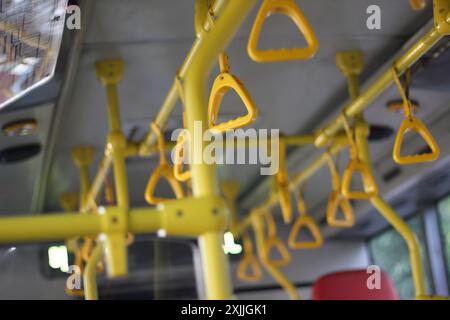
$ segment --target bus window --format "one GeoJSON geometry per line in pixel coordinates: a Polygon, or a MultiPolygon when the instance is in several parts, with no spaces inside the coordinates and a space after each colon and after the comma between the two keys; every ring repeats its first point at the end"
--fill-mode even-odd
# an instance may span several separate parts
{"type": "MultiPolygon", "coordinates": [[[[394,282],[401,299],[414,299],[414,289],[407,245],[395,229],[390,228],[376,235],[369,240],[368,244],[373,264],[379,266],[382,270],[386,271],[394,282]]],[[[423,226],[423,222],[420,215],[416,215],[407,221],[409,225],[418,237],[421,249],[421,254],[425,268],[426,288],[428,294],[432,293],[431,284],[431,278],[429,270],[429,264],[425,247],[425,235],[423,226]]]]}

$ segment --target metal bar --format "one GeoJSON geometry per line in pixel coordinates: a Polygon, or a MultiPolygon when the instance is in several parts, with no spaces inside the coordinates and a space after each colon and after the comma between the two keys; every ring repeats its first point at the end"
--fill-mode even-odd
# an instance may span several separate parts
{"type": "Polygon", "coordinates": [[[115,82],[114,84],[110,84],[106,85],[106,89],[108,104],[108,115],[109,125],[110,131],[121,131],[120,113],[119,106],[119,99],[117,91],[117,85],[115,82]]]}
{"type": "MultiPolygon", "coordinates": [[[[207,128],[208,121],[207,114],[207,94],[206,90],[209,74],[220,53],[224,51],[226,47],[256,2],[256,0],[248,0],[246,1],[227,1],[220,15],[216,20],[210,31],[202,31],[188,58],[188,67],[180,70],[180,75],[184,80],[184,90],[187,127],[194,138],[194,123],[199,120],[203,125],[201,136],[207,128]]],[[[222,248],[223,232],[207,232],[199,237],[199,244],[202,257],[204,278],[205,279],[206,295],[207,299],[229,299],[232,295],[229,262],[222,248]]],[[[191,147],[193,151],[194,160],[191,166],[193,194],[197,197],[218,194],[217,179],[214,166],[208,165],[202,161],[203,153],[203,141],[197,141],[191,140],[191,147]]],[[[198,214],[210,214],[210,212],[202,211],[198,214]]]]}
{"type": "MultiPolygon", "coordinates": [[[[414,233],[408,225],[384,199],[380,196],[376,195],[369,200],[375,208],[379,211],[392,227],[396,229],[405,241],[408,248],[413,279],[415,290],[416,298],[424,297],[426,295],[425,286],[425,280],[419,246],[418,240],[414,233]]],[[[356,141],[358,148],[359,157],[368,167],[370,171],[372,171],[371,160],[367,138],[369,133],[368,124],[363,119],[359,119],[356,124],[356,141]]]]}
{"type": "MultiPolygon", "coordinates": [[[[81,215],[77,212],[69,213],[41,214],[17,217],[4,217],[0,218],[0,243],[32,242],[41,241],[62,241],[68,238],[82,236],[93,236],[102,233],[102,215],[81,215]]],[[[153,233],[161,228],[161,217],[163,211],[152,208],[130,209],[128,227],[129,231],[135,234],[153,233]]]]}
{"type": "Polygon", "coordinates": [[[101,222],[99,216],[89,215],[81,215],[77,213],[59,213],[55,214],[46,214],[18,217],[5,217],[0,219],[0,243],[17,242],[64,240],[73,237],[92,235],[99,233],[101,229],[101,222]]]}
{"type": "Polygon", "coordinates": [[[97,265],[102,257],[103,247],[99,244],[97,244],[94,249],[93,249],[85,267],[83,278],[84,292],[85,296],[85,300],[98,300],[98,292],[96,276],[97,274],[97,265]]]}

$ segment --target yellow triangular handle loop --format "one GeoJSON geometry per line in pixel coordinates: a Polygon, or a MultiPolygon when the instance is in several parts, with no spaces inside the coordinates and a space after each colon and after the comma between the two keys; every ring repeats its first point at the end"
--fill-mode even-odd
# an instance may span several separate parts
{"type": "Polygon", "coordinates": [[[439,158],[440,153],[440,149],[438,144],[424,124],[417,118],[413,116],[404,119],[398,131],[395,141],[393,151],[393,158],[396,163],[404,165],[435,161],[435,160],[439,158]],[[414,155],[402,156],[401,153],[401,148],[404,139],[405,133],[410,130],[415,131],[421,136],[431,149],[431,153],[418,154],[414,155]]]}
{"type": "Polygon", "coordinates": [[[256,62],[265,62],[282,61],[302,59],[308,59],[314,56],[318,50],[319,44],[318,40],[312,27],[301,10],[296,3],[295,0],[264,0],[255,20],[249,39],[247,48],[249,56],[256,62]],[[266,18],[276,13],[280,13],[290,17],[304,36],[307,43],[307,47],[301,48],[289,48],[261,50],[258,49],[258,45],[262,27],[266,18]]]}
{"type": "Polygon", "coordinates": [[[348,199],[353,199],[357,200],[370,199],[378,194],[378,187],[370,170],[366,164],[362,160],[355,158],[351,159],[344,172],[343,176],[341,192],[344,197],[348,199]],[[351,191],[351,182],[353,175],[357,172],[359,172],[362,178],[364,191],[351,191]]]}
{"type": "Polygon", "coordinates": [[[326,217],[328,225],[335,227],[351,227],[354,225],[355,221],[352,207],[349,200],[341,195],[339,191],[333,191],[328,201],[326,217]],[[343,219],[337,219],[338,207],[340,208],[343,214],[343,219]]]}
{"type": "Polygon", "coordinates": [[[176,180],[173,174],[173,169],[170,165],[166,164],[160,164],[153,172],[148,182],[145,192],[145,199],[149,204],[156,205],[163,202],[168,200],[168,198],[156,197],[154,194],[158,182],[162,177],[168,182],[172,189],[177,199],[184,198],[184,193],[183,188],[179,181],[176,180]]]}
{"type": "Polygon", "coordinates": [[[326,154],[327,158],[327,162],[331,173],[332,183],[332,192],[328,201],[327,208],[326,216],[327,222],[330,226],[335,227],[349,227],[353,226],[355,221],[352,207],[350,201],[341,194],[341,184],[338,169],[330,153],[328,151],[326,154]],[[340,208],[343,214],[343,219],[337,219],[338,208],[340,208]]]}
{"type": "Polygon", "coordinates": [[[403,87],[398,76],[395,63],[391,69],[391,73],[394,80],[402,97],[405,117],[398,131],[394,145],[393,152],[393,158],[396,163],[404,165],[407,164],[413,164],[434,161],[439,158],[440,153],[440,149],[438,144],[424,124],[417,118],[413,114],[412,105],[407,92],[409,89],[411,75],[409,68],[406,73],[407,77],[406,86],[406,91],[403,87]],[[405,134],[408,130],[412,130],[418,133],[425,141],[431,149],[430,153],[405,156],[401,156],[401,146],[402,146],[405,134]]]}
{"type": "Polygon", "coordinates": [[[280,137],[279,142],[279,169],[275,177],[277,190],[276,191],[279,197],[279,201],[284,223],[290,223],[293,217],[292,208],[291,197],[290,193],[289,188],[288,174],[286,166],[286,143],[284,137],[280,137]]]}
{"type": "Polygon", "coordinates": [[[265,239],[264,244],[264,257],[265,262],[274,266],[284,266],[290,263],[291,259],[291,256],[286,246],[282,241],[282,240],[277,237],[273,237],[265,239]],[[271,259],[271,254],[273,250],[277,250],[280,255],[280,259],[271,259]]]}
{"type": "Polygon", "coordinates": [[[154,170],[149,179],[145,192],[145,199],[149,204],[156,205],[163,202],[167,200],[166,198],[155,197],[154,193],[157,184],[160,178],[166,179],[169,183],[177,199],[184,198],[184,192],[181,184],[175,178],[173,172],[173,168],[169,165],[165,156],[165,145],[164,138],[161,131],[154,121],[151,126],[157,137],[158,148],[160,157],[160,162],[158,167],[154,170]]]}
{"type": "Polygon", "coordinates": [[[291,248],[296,249],[311,249],[319,247],[322,245],[323,241],[321,234],[317,225],[314,220],[307,212],[306,205],[301,191],[299,191],[297,195],[297,205],[299,216],[296,220],[292,228],[288,238],[288,244],[291,248]],[[304,229],[308,229],[313,237],[313,240],[309,241],[297,241],[298,235],[302,228],[304,229]]]}
{"type": "Polygon", "coordinates": [[[249,256],[247,257],[243,257],[240,261],[238,266],[237,275],[238,278],[243,281],[259,281],[262,277],[262,271],[258,261],[256,257],[254,256],[249,256]]]}
{"type": "Polygon", "coordinates": [[[259,281],[262,277],[262,271],[259,263],[256,257],[253,252],[253,245],[251,239],[247,233],[243,238],[244,254],[238,265],[237,272],[237,276],[240,280],[247,281],[259,281]]]}
{"type": "Polygon", "coordinates": [[[258,111],[254,102],[249,93],[239,78],[229,73],[229,67],[225,57],[220,58],[221,72],[215,79],[210,95],[208,108],[209,122],[210,129],[218,130],[220,132],[226,132],[224,131],[243,127],[253,122],[257,118],[258,111]],[[217,123],[218,119],[218,115],[224,95],[232,89],[238,94],[247,110],[247,114],[243,116],[221,123],[217,123]]]}
{"type": "Polygon", "coordinates": [[[311,216],[307,215],[300,215],[296,220],[290,232],[288,240],[288,244],[291,248],[296,249],[312,249],[320,247],[323,243],[323,239],[318,227],[316,223],[311,216]],[[298,236],[302,228],[308,229],[313,237],[313,241],[297,241],[298,236]]]}
{"type": "Polygon", "coordinates": [[[277,230],[276,223],[271,213],[267,212],[265,215],[266,220],[268,229],[268,237],[264,241],[263,250],[264,254],[264,258],[266,262],[275,266],[282,266],[286,265],[291,261],[291,257],[289,252],[286,246],[282,241],[277,235],[277,230]],[[275,260],[270,259],[272,250],[276,250],[280,254],[280,258],[275,260]]]}

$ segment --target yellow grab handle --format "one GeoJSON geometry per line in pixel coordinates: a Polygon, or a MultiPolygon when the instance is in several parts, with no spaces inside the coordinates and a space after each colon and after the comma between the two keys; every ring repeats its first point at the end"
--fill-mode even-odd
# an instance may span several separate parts
{"type": "Polygon", "coordinates": [[[145,192],[145,199],[149,204],[156,205],[165,201],[168,200],[167,198],[155,197],[154,193],[157,184],[160,178],[164,178],[170,185],[177,199],[180,199],[184,197],[184,193],[183,188],[179,181],[175,179],[171,166],[166,163],[161,163],[153,172],[148,182],[145,192]]]}
{"type": "Polygon", "coordinates": [[[157,143],[159,152],[160,160],[159,166],[154,170],[149,179],[145,192],[145,199],[149,204],[156,205],[163,202],[167,200],[166,198],[155,197],[154,194],[157,184],[160,178],[164,178],[168,182],[172,189],[177,199],[183,198],[184,194],[183,187],[175,177],[174,174],[173,169],[168,163],[165,157],[165,144],[164,137],[160,129],[156,123],[152,121],[151,127],[157,136],[157,143]]]}
{"type": "Polygon", "coordinates": [[[220,132],[224,132],[228,130],[239,128],[247,125],[251,123],[256,119],[258,112],[255,104],[247,90],[240,80],[240,79],[228,72],[229,68],[224,58],[221,58],[221,72],[215,79],[210,95],[208,109],[210,129],[214,129],[220,132]],[[218,115],[222,100],[225,94],[232,89],[238,94],[247,110],[247,114],[243,116],[221,123],[217,123],[218,119],[218,115]]]}
{"type": "Polygon", "coordinates": [[[284,266],[290,263],[291,259],[291,256],[286,246],[282,241],[282,240],[277,237],[270,237],[264,240],[264,259],[266,263],[279,267],[280,266],[284,266]],[[278,251],[280,255],[280,258],[275,260],[271,259],[271,253],[274,249],[278,251]]]}
{"type": "Polygon", "coordinates": [[[276,223],[271,213],[267,212],[265,215],[268,231],[268,237],[264,241],[263,248],[265,261],[275,266],[282,266],[287,265],[291,261],[291,257],[287,248],[280,238],[277,235],[277,228],[276,223]],[[270,254],[274,248],[279,251],[280,257],[279,259],[273,260],[270,258],[270,254]]]}
{"type": "Polygon", "coordinates": [[[315,55],[319,47],[319,43],[315,33],[312,27],[301,10],[297,5],[295,0],[264,0],[255,20],[249,39],[247,49],[249,55],[255,62],[265,62],[282,61],[302,59],[309,59],[315,55]],[[301,48],[287,48],[263,50],[259,50],[258,47],[259,40],[262,27],[266,18],[276,13],[280,13],[290,17],[304,36],[307,43],[307,47],[301,48]]]}
{"type": "Polygon", "coordinates": [[[395,140],[393,151],[393,158],[396,163],[401,164],[412,164],[435,161],[440,156],[440,149],[438,144],[424,124],[417,118],[413,115],[412,104],[407,93],[410,83],[410,70],[407,71],[406,91],[403,87],[401,83],[394,63],[393,67],[391,69],[391,73],[395,83],[402,97],[405,117],[400,127],[395,140]],[[412,130],[418,133],[425,141],[431,149],[430,153],[405,156],[401,156],[401,146],[402,146],[405,134],[408,130],[412,130]]]}
{"type": "Polygon", "coordinates": [[[316,223],[310,215],[300,215],[296,220],[292,228],[288,238],[288,244],[291,248],[296,249],[312,249],[320,247],[323,243],[323,239],[318,227],[316,223]],[[298,235],[302,228],[307,228],[311,233],[313,237],[313,241],[297,241],[298,235]]]}
{"type": "Polygon", "coordinates": [[[243,238],[244,254],[243,258],[239,262],[237,270],[237,275],[238,279],[245,281],[259,281],[262,277],[262,272],[261,267],[256,257],[253,252],[253,245],[249,235],[247,233],[243,238]]]}
{"type": "Polygon", "coordinates": [[[327,204],[327,208],[326,217],[328,225],[335,227],[351,227],[354,225],[355,221],[352,207],[349,200],[341,195],[339,191],[333,191],[329,199],[327,204]],[[339,206],[343,214],[343,219],[337,219],[337,210],[339,206]]]}
{"type": "Polygon", "coordinates": [[[326,217],[328,225],[335,227],[349,227],[353,226],[355,221],[352,207],[350,201],[341,194],[341,184],[338,169],[334,162],[332,157],[328,151],[327,154],[327,162],[331,173],[332,183],[332,192],[329,199],[327,204],[327,208],[326,217]],[[337,219],[338,206],[340,208],[343,214],[343,219],[337,219]]]}
{"type": "Polygon", "coordinates": [[[440,153],[440,149],[438,144],[424,124],[417,118],[413,116],[404,119],[400,127],[395,140],[393,151],[393,158],[396,163],[404,165],[428,162],[434,161],[439,158],[440,153]],[[402,156],[401,153],[401,146],[402,146],[405,134],[408,130],[412,130],[416,132],[423,138],[430,148],[432,152],[421,154],[402,156]]]}
{"type": "Polygon", "coordinates": [[[185,171],[183,171],[183,161],[184,153],[187,149],[188,147],[186,143],[187,142],[186,137],[186,135],[182,132],[178,137],[174,152],[174,164],[173,169],[174,177],[179,181],[185,182],[191,178],[191,173],[189,170],[185,171]]]}
{"type": "Polygon", "coordinates": [[[299,216],[296,220],[292,228],[288,238],[288,244],[291,248],[296,249],[311,249],[316,248],[321,246],[323,242],[323,239],[318,227],[313,218],[307,213],[306,206],[303,196],[301,191],[299,191],[297,197],[297,205],[299,216]],[[311,233],[313,237],[313,241],[297,241],[298,235],[302,228],[307,228],[311,233]]]}
{"type": "Polygon", "coordinates": [[[257,256],[251,255],[253,256],[244,257],[241,259],[238,265],[237,276],[240,280],[247,281],[259,281],[262,277],[262,271],[259,263],[256,257],[257,256]]]}
{"type": "Polygon", "coordinates": [[[357,200],[370,199],[378,194],[378,187],[371,172],[369,168],[363,161],[358,158],[353,158],[355,159],[351,159],[344,172],[341,190],[342,195],[348,199],[353,199],[357,200]],[[364,191],[351,191],[351,181],[353,176],[355,172],[360,172],[363,182],[364,191]]]}
{"type": "Polygon", "coordinates": [[[279,196],[280,205],[284,222],[286,223],[290,223],[293,217],[292,210],[291,197],[289,189],[288,172],[287,172],[285,155],[286,153],[286,143],[284,137],[279,138],[279,169],[276,175],[277,188],[277,192],[279,196]]]}

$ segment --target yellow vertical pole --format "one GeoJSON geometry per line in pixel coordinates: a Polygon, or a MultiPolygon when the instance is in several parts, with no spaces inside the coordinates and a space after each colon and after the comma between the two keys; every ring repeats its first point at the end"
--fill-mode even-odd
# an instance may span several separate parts
{"type": "Polygon", "coordinates": [[[106,89],[109,126],[110,130],[107,139],[107,152],[111,155],[113,166],[114,177],[117,205],[117,210],[107,212],[108,215],[104,220],[106,230],[103,245],[105,249],[106,264],[109,276],[115,277],[127,275],[128,266],[127,263],[126,232],[128,227],[128,221],[129,199],[125,160],[127,143],[121,127],[119,104],[117,86],[123,76],[123,60],[104,60],[96,62],[96,69],[98,77],[106,89]]]}
{"type": "MultiPolygon", "coordinates": [[[[193,194],[196,197],[218,194],[218,187],[215,166],[203,163],[203,151],[204,147],[203,132],[208,129],[207,86],[209,74],[220,53],[224,51],[226,47],[256,2],[256,0],[247,0],[245,1],[228,1],[217,18],[213,27],[209,31],[203,30],[199,36],[204,40],[199,42],[196,55],[192,57],[191,63],[184,77],[184,91],[187,121],[187,127],[191,135],[191,150],[193,150],[193,162],[191,166],[193,194]],[[195,132],[196,136],[200,133],[200,137],[194,136],[194,129],[195,123],[202,125],[201,132],[195,132]]],[[[232,297],[232,291],[229,266],[229,262],[222,248],[223,238],[223,232],[212,231],[199,236],[199,245],[202,259],[206,299],[228,299],[232,297]]],[[[214,214],[211,212],[200,212],[199,215],[214,214]]]]}
{"type": "Polygon", "coordinates": [[[89,167],[93,160],[93,150],[92,146],[82,146],[78,147],[74,147],[71,152],[72,157],[73,161],[78,168],[80,173],[80,192],[79,196],[80,198],[79,203],[79,207],[81,212],[85,212],[87,197],[90,188],[89,167]]]}
{"type": "MultiPolygon", "coordinates": [[[[395,211],[381,196],[378,195],[371,198],[370,201],[372,204],[395,229],[402,237],[405,241],[408,248],[416,298],[422,297],[426,295],[425,288],[425,283],[422,262],[420,254],[420,249],[417,237],[408,225],[395,211]]],[[[356,136],[360,157],[368,166],[370,170],[372,170],[367,137],[369,130],[367,123],[363,122],[361,123],[357,123],[356,136]]]]}
{"type": "MultiPolygon", "coordinates": [[[[403,237],[407,244],[409,252],[414,284],[416,292],[416,297],[420,297],[425,295],[424,277],[420,255],[419,245],[417,239],[412,231],[406,223],[384,200],[381,196],[377,195],[369,199],[374,206],[384,217],[400,234],[403,237]]],[[[359,51],[349,51],[345,52],[341,52],[336,55],[336,61],[339,68],[348,80],[348,88],[351,101],[355,101],[359,96],[359,84],[358,77],[362,70],[363,66],[363,54],[359,51]]],[[[360,112],[360,114],[355,115],[355,136],[358,147],[358,156],[366,165],[371,172],[372,177],[373,175],[368,142],[368,137],[370,129],[368,124],[360,112]]]]}
{"type": "Polygon", "coordinates": [[[99,262],[102,256],[102,246],[97,245],[92,251],[90,256],[85,267],[83,276],[84,292],[86,300],[98,300],[98,291],[96,278],[97,272],[96,270],[98,262],[99,262]]]}

